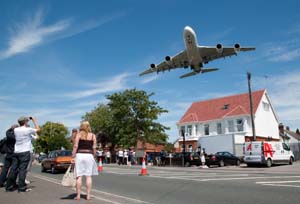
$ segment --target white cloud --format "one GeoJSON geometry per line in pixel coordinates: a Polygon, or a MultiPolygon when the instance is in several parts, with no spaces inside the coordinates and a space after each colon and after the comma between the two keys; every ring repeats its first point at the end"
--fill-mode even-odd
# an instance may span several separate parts
{"type": "Polygon", "coordinates": [[[91,88],[86,90],[80,91],[75,92],[71,93],[64,94],[63,97],[66,97],[72,99],[78,99],[93,96],[99,94],[107,93],[109,92],[122,90],[127,88],[127,86],[126,84],[129,74],[125,73],[116,76],[112,78],[99,83],[90,84],[90,86],[93,86],[97,88],[91,88]]]}
{"type": "Polygon", "coordinates": [[[53,41],[73,36],[89,30],[94,29],[106,23],[121,17],[127,13],[125,12],[119,12],[99,19],[82,22],[76,20],[76,24],[72,23],[71,19],[67,19],[61,20],[51,25],[43,25],[45,14],[44,9],[38,9],[34,16],[28,17],[25,21],[20,23],[16,25],[11,28],[12,33],[8,42],[8,48],[5,50],[0,52],[0,60],[11,57],[20,53],[24,53],[29,51],[33,48],[43,44],[50,41],[53,41]]]}
{"type": "Polygon", "coordinates": [[[284,50],[286,51],[282,51],[284,52],[277,55],[276,56],[269,59],[270,61],[277,62],[287,62],[295,60],[300,58],[300,49],[296,49],[289,51],[286,50],[288,49],[282,49],[278,51],[284,50]]]}
{"type": "Polygon", "coordinates": [[[299,82],[300,76],[300,71],[292,71],[294,72],[283,73],[279,75],[269,76],[268,78],[258,77],[253,79],[255,87],[266,88],[270,96],[270,98],[274,106],[276,112],[279,118],[279,122],[283,122],[286,126],[291,126],[294,128],[299,128],[300,124],[300,80],[299,82]]]}
{"type": "Polygon", "coordinates": [[[158,75],[155,74],[155,75],[150,76],[143,79],[141,81],[142,84],[146,84],[155,80],[158,79],[158,75]]]}
{"type": "Polygon", "coordinates": [[[8,58],[17,54],[27,52],[33,48],[45,42],[46,38],[50,36],[60,32],[64,30],[70,26],[70,21],[66,20],[59,21],[53,25],[43,26],[44,14],[43,10],[39,9],[36,14],[32,18],[28,18],[26,21],[16,25],[11,36],[9,40],[8,47],[6,50],[0,53],[0,59],[8,58]]]}

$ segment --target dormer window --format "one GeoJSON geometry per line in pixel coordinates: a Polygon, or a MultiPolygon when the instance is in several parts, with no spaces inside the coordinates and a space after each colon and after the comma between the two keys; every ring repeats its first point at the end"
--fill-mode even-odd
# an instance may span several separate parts
{"type": "Polygon", "coordinates": [[[224,107],[223,105],[222,110],[227,110],[229,108],[229,104],[224,104],[224,107]]]}

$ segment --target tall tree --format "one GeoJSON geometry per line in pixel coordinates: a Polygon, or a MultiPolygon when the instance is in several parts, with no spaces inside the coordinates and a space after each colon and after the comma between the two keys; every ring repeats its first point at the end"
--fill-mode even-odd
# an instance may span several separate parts
{"type": "Polygon", "coordinates": [[[68,133],[67,129],[64,125],[60,123],[46,122],[45,124],[41,126],[41,130],[39,134],[39,137],[35,143],[35,148],[37,152],[43,152],[47,153],[49,151],[61,149],[62,147],[66,149],[71,149],[71,145],[70,141],[68,141],[66,137],[68,133]]]}
{"type": "Polygon", "coordinates": [[[111,126],[112,122],[111,112],[108,106],[103,104],[98,104],[98,106],[94,108],[91,112],[87,112],[82,118],[90,123],[93,132],[96,134],[97,138],[97,142],[104,146],[109,143],[115,144],[114,135],[112,125],[111,126]]]}
{"type": "Polygon", "coordinates": [[[159,106],[157,102],[150,100],[150,98],[154,93],[148,94],[144,91],[133,89],[130,90],[125,90],[124,92],[116,93],[106,96],[109,101],[108,105],[110,109],[112,118],[111,124],[114,129],[113,131],[115,135],[115,141],[120,145],[126,147],[135,146],[139,139],[145,142],[154,143],[163,143],[167,140],[167,136],[164,131],[170,128],[156,122],[160,114],[168,112],[159,106]]]}

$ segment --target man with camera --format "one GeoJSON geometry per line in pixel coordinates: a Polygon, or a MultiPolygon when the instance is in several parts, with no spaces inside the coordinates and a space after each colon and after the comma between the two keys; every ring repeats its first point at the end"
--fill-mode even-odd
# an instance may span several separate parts
{"type": "Polygon", "coordinates": [[[13,162],[7,181],[6,187],[6,191],[13,191],[14,185],[16,178],[17,175],[19,175],[18,190],[20,192],[27,192],[31,190],[26,187],[25,178],[26,180],[27,168],[30,161],[30,152],[32,148],[31,139],[32,141],[32,135],[39,131],[40,129],[36,119],[33,117],[27,117],[21,116],[18,120],[20,127],[15,128],[14,131],[16,141],[15,146],[13,157],[13,162]],[[28,124],[30,120],[34,123],[34,128],[31,128],[28,124]]]}

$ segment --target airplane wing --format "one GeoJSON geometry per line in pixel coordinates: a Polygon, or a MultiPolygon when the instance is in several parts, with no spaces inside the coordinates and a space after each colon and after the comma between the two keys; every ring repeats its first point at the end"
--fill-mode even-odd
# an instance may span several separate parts
{"type": "Polygon", "coordinates": [[[178,54],[172,57],[171,57],[169,61],[164,61],[159,64],[156,66],[152,68],[150,68],[139,74],[139,76],[140,76],[151,73],[156,72],[160,72],[177,68],[185,67],[189,66],[189,64],[186,52],[185,50],[178,54]]]}
{"type": "Polygon", "coordinates": [[[237,55],[238,52],[243,51],[248,51],[255,50],[255,48],[254,47],[250,47],[240,48],[238,50],[233,47],[225,47],[221,49],[224,49],[220,52],[217,51],[216,47],[204,47],[198,46],[199,52],[204,62],[209,63],[207,62],[212,61],[216,59],[223,58],[234,55],[237,55]]]}

